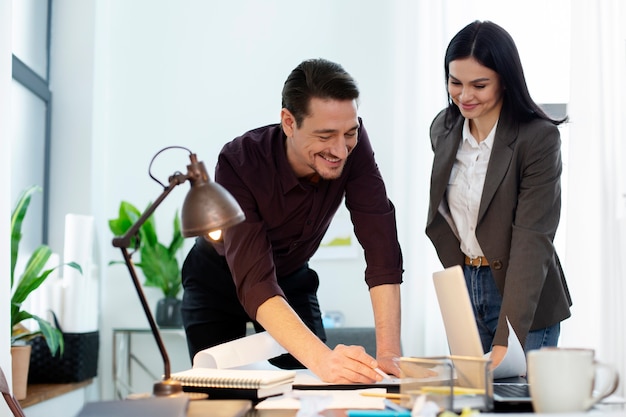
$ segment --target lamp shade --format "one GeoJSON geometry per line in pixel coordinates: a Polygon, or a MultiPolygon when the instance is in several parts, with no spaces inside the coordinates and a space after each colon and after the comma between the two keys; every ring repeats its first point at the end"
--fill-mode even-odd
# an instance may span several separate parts
{"type": "Polygon", "coordinates": [[[243,221],[245,216],[240,206],[231,194],[218,183],[210,181],[203,162],[196,162],[188,167],[191,187],[185,198],[182,208],[181,218],[182,224],[182,233],[184,237],[189,237],[205,235],[210,232],[230,227],[243,221]]]}

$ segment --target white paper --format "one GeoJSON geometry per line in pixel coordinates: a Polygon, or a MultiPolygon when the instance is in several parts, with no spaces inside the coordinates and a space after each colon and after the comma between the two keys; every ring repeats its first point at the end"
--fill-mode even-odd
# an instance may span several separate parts
{"type": "Polygon", "coordinates": [[[236,368],[267,360],[288,352],[267,332],[261,332],[228,342],[200,351],[194,356],[193,363],[193,367],[216,368],[236,368]]]}
{"type": "MultiPolygon", "coordinates": [[[[521,376],[526,376],[526,360],[525,353],[513,328],[507,317],[507,323],[509,331],[508,342],[508,347],[505,356],[501,362],[493,371],[493,378],[496,379],[521,376]]],[[[490,352],[485,355],[487,358],[492,353],[490,352]]]]}
{"type": "Polygon", "coordinates": [[[267,398],[255,406],[255,409],[282,409],[299,410],[303,407],[311,408],[315,408],[317,412],[327,409],[357,409],[380,410],[384,409],[384,398],[381,396],[387,392],[382,388],[368,388],[370,389],[344,390],[294,390],[280,396],[267,398]],[[376,394],[382,395],[377,397],[364,396],[363,393],[376,394]]]}
{"type": "MultiPolygon", "coordinates": [[[[313,386],[318,387],[337,385],[353,385],[357,386],[364,385],[370,386],[375,385],[380,385],[385,387],[385,389],[390,385],[398,385],[402,382],[400,378],[393,377],[377,382],[361,384],[362,383],[340,383],[340,384],[323,381],[309,369],[298,369],[296,372],[296,376],[294,381],[294,385],[301,386],[313,386]]],[[[437,377],[419,379],[423,382],[434,381],[440,381],[442,376],[435,376],[437,377]]]]}

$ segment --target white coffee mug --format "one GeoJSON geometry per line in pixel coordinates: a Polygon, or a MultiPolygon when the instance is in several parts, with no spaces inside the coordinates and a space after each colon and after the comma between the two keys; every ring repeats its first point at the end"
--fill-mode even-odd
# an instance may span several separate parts
{"type": "Polygon", "coordinates": [[[534,412],[546,413],[586,411],[599,401],[613,393],[617,388],[619,381],[618,373],[615,367],[594,360],[594,350],[579,348],[556,348],[552,347],[529,351],[527,355],[527,374],[534,412]],[[605,383],[600,386],[599,382],[601,378],[605,383]],[[597,377],[602,374],[604,378],[597,377]]]}

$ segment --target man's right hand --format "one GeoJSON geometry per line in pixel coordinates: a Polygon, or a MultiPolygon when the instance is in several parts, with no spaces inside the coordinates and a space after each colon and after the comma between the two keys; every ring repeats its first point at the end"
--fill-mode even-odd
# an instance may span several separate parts
{"type": "Polygon", "coordinates": [[[363,346],[354,346],[338,345],[332,350],[326,345],[310,330],[306,326],[283,298],[279,296],[275,296],[264,302],[258,309],[256,319],[278,343],[303,364],[325,382],[334,383],[372,383],[384,379],[374,370],[378,365],[376,359],[367,354],[363,346]]]}

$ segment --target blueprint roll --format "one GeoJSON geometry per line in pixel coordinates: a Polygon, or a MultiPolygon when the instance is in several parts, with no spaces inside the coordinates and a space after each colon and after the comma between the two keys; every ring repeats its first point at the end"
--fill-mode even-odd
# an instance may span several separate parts
{"type": "Polygon", "coordinates": [[[67,214],[65,219],[64,264],[71,262],[77,263],[82,268],[82,274],[77,270],[66,265],[63,266],[63,288],[64,292],[63,309],[61,324],[65,332],[84,332],[95,330],[92,325],[97,314],[97,301],[92,299],[94,292],[91,288],[92,255],[94,236],[94,218],[88,215],[67,214]]]}

